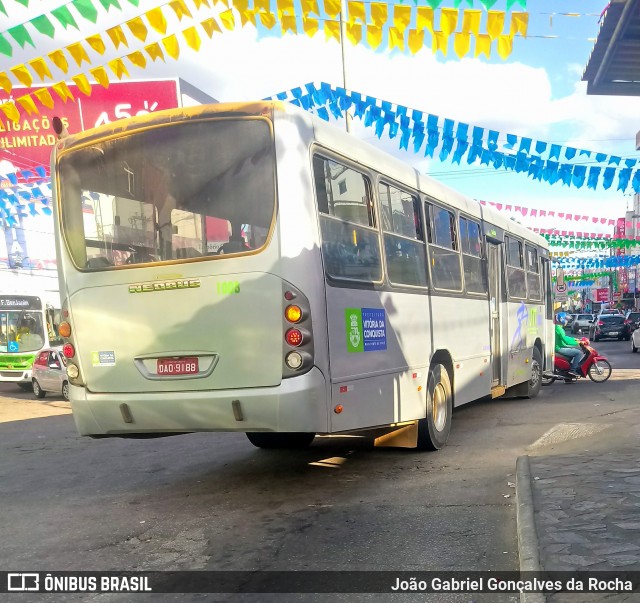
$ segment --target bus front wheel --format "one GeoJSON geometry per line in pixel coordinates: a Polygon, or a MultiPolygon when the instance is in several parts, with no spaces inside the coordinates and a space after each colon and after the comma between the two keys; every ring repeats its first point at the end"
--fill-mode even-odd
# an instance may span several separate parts
{"type": "Polygon", "coordinates": [[[437,364],[432,367],[429,375],[427,391],[426,417],[418,421],[418,436],[417,449],[422,450],[438,450],[446,444],[451,428],[453,401],[451,382],[447,369],[442,364],[437,364]]]}
{"type": "Polygon", "coordinates": [[[250,442],[256,447],[266,449],[303,449],[308,447],[312,442],[316,434],[303,432],[291,433],[255,432],[247,432],[246,435],[250,442]]]}

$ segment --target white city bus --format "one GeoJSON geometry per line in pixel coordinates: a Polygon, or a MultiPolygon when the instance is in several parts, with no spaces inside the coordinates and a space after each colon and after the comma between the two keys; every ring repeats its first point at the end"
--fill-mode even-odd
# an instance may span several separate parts
{"type": "Polygon", "coordinates": [[[43,349],[51,346],[62,345],[62,340],[57,333],[57,325],[60,321],[60,310],[43,300],[40,296],[21,294],[0,294],[0,382],[14,383],[26,391],[32,387],[32,365],[37,354],[43,349]]]}
{"type": "Polygon", "coordinates": [[[380,443],[436,449],[444,445],[450,432],[452,408],[486,396],[537,396],[543,369],[551,366],[553,343],[548,250],[546,240],[434,181],[396,159],[297,108],[275,101],[176,109],[120,122],[65,138],[58,143],[53,160],[56,229],[65,338],[72,410],[79,433],[92,436],[149,437],[201,431],[241,431],[258,447],[300,447],[310,444],[315,435],[371,431],[380,443]]]}

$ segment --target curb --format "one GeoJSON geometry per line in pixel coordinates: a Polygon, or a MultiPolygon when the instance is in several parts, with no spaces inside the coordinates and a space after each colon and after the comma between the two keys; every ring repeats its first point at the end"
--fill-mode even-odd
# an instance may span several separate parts
{"type": "MultiPolygon", "coordinates": [[[[535,525],[532,487],[529,456],[525,455],[517,458],[516,465],[516,491],[517,513],[517,526],[518,548],[521,572],[538,572],[542,571],[540,564],[537,533],[535,525]]],[[[546,596],[542,593],[521,593],[520,598],[521,603],[546,603],[546,596]]]]}

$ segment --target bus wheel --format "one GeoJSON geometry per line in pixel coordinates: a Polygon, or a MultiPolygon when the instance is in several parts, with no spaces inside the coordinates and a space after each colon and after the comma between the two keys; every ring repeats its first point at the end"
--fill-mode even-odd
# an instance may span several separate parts
{"type": "Polygon", "coordinates": [[[41,399],[45,397],[45,393],[46,393],[40,386],[37,380],[35,379],[34,378],[32,382],[33,386],[33,392],[36,398],[37,398],[41,399]]]}
{"type": "Polygon", "coordinates": [[[246,432],[247,437],[254,446],[265,449],[303,449],[308,447],[312,442],[315,437],[315,433],[298,432],[294,433],[251,432],[246,432]]]}
{"type": "Polygon", "coordinates": [[[427,395],[426,418],[418,420],[418,436],[417,449],[422,450],[438,450],[446,444],[450,431],[453,405],[452,400],[452,389],[449,374],[446,368],[442,364],[437,364],[430,370],[427,389],[427,395]]]}
{"type": "Polygon", "coordinates": [[[539,393],[542,383],[542,358],[539,349],[534,346],[531,364],[531,376],[528,385],[527,397],[531,399],[536,397],[539,393]]]}

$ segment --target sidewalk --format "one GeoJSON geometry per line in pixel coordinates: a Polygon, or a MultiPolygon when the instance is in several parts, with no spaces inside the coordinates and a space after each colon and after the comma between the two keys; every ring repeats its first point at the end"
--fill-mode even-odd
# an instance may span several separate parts
{"type": "MultiPolygon", "coordinates": [[[[578,434],[578,438],[559,445],[551,451],[531,449],[531,455],[520,457],[517,463],[518,531],[522,571],[552,570],[565,571],[640,571],[640,424],[632,420],[624,425],[613,422],[567,425],[565,429],[591,429],[593,433],[578,434]]],[[[638,601],[639,594],[576,594],[559,593],[546,596],[548,603],[599,601],[638,601]]],[[[528,597],[527,601],[545,601],[544,595],[528,597]]]]}

